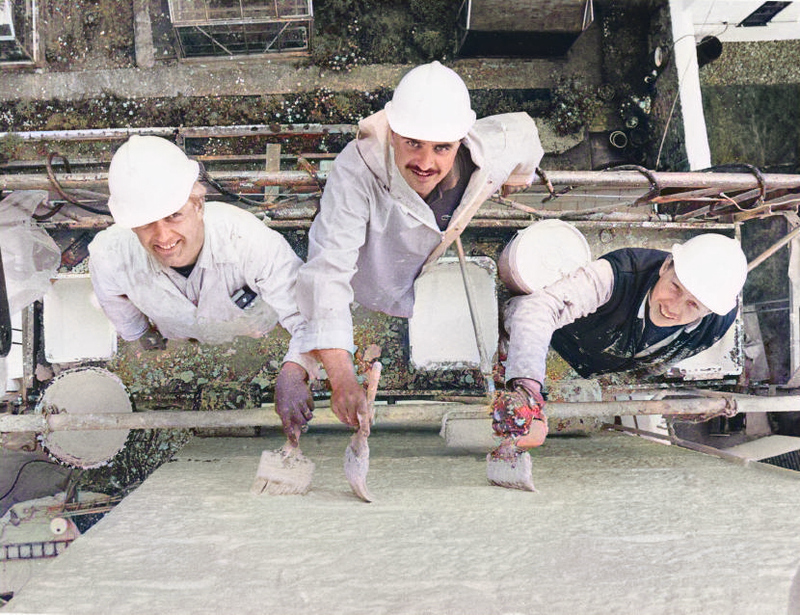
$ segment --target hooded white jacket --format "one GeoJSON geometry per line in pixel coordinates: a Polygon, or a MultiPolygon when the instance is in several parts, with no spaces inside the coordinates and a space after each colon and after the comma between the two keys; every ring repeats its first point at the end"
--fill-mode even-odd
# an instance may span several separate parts
{"type": "Polygon", "coordinates": [[[89,267],[95,293],[102,308],[123,339],[136,340],[148,329],[150,319],[166,339],[194,339],[207,343],[230,342],[237,336],[263,337],[279,322],[292,336],[285,360],[300,363],[310,375],[315,375],[316,361],[299,353],[298,343],[306,327],[294,300],[296,273],[302,262],[283,237],[248,212],[228,204],[207,202],[204,211],[205,232],[204,243],[194,268],[188,278],[161,264],[144,249],[133,231],[115,225],[97,234],[89,247],[90,254],[89,267]],[[246,285],[259,295],[245,311],[235,305],[230,296],[246,285]]]}
{"type": "MultiPolygon", "coordinates": [[[[350,305],[354,300],[368,309],[403,317],[412,316],[414,300],[413,285],[430,254],[444,250],[445,232],[440,232],[430,207],[408,185],[395,165],[389,126],[383,110],[359,122],[359,134],[337,157],[320,202],[320,210],[310,229],[308,259],[299,272],[297,286],[298,305],[308,324],[301,346],[302,351],[330,348],[354,349],[350,305]]],[[[451,222],[452,227],[463,209],[484,201],[499,190],[504,183],[529,184],[544,153],[533,121],[525,112],[491,116],[478,120],[462,142],[468,149],[476,168],[451,222]]]]}

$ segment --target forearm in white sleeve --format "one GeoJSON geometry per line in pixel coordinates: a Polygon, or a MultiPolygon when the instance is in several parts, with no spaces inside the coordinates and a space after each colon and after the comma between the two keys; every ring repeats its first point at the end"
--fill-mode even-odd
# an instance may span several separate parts
{"type": "Polygon", "coordinates": [[[90,258],[89,268],[94,292],[100,306],[121,337],[127,341],[132,341],[141,337],[149,327],[149,322],[147,318],[128,298],[120,289],[116,288],[113,282],[114,276],[93,263],[90,258]]]}
{"type": "Polygon", "coordinates": [[[505,375],[506,381],[516,378],[529,378],[543,383],[546,371],[546,356],[553,333],[558,329],[594,312],[610,299],[614,283],[613,272],[608,261],[600,258],[540,290],[510,299],[505,308],[505,328],[509,335],[509,344],[505,375]]]}
{"type": "Polygon", "coordinates": [[[353,175],[346,172],[347,160],[337,159],[337,163],[326,185],[321,201],[320,210],[309,233],[308,261],[301,267],[297,280],[297,299],[300,310],[308,324],[301,350],[308,351],[319,349],[338,348],[353,352],[352,316],[350,310],[354,297],[351,281],[355,272],[360,248],[364,245],[369,217],[369,198],[353,175]]]}

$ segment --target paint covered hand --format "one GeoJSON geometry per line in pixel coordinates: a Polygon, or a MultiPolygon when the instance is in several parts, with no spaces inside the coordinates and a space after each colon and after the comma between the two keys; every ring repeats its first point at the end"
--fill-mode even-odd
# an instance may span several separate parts
{"type": "Polygon", "coordinates": [[[352,427],[359,428],[358,416],[367,414],[367,404],[365,391],[356,378],[352,357],[348,351],[341,349],[320,349],[315,352],[317,357],[323,364],[332,390],[331,399],[331,409],[340,421],[352,427]]]}
{"type": "Polygon", "coordinates": [[[156,327],[152,326],[139,338],[139,342],[142,349],[146,351],[155,350],[162,350],[166,349],[167,343],[168,340],[162,336],[159,330],[156,327]]]}
{"type": "Polygon", "coordinates": [[[367,415],[368,411],[364,389],[353,376],[352,381],[346,380],[338,384],[333,386],[333,391],[331,397],[331,407],[335,415],[344,423],[356,428],[360,425],[358,417],[367,415]]]}
{"type": "Polygon", "coordinates": [[[495,434],[503,438],[513,438],[517,447],[523,449],[539,446],[544,442],[548,431],[546,417],[544,413],[545,402],[538,385],[529,387],[515,379],[512,383],[513,391],[497,391],[492,407],[492,413],[493,429],[495,434]]]}
{"type": "Polygon", "coordinates": [[[293,446],[297,446],[300,434],[307,432],[307,424],[313,417],[314,402],[307,381],[307,375],[305,369],[298,364],[291,362],[285,362],[277,378],[275,389],[275,410],[282,422],[284,431],[289,441],[293,446]]]}

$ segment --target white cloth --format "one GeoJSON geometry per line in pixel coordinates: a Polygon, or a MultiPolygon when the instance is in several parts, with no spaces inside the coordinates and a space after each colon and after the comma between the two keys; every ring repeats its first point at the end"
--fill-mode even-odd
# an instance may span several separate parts
{"type": "Polygon", "coordinates": [[[558,329],[594,312],[611,298],[614,286],[614,275],[610,263],[604,259],[598,259],[579,269],[544,288],[525,295],[514,297],[507,302],[504,315],[504,325],[509,337],[509,343],[505,371],[506,381],[516,378],[529,378],[544,384],[547,352],[553,333],[558,329]]]}
{"type": "Polygon", "coordinates": [[[302,262],[283,237],[248,212],[228,204],[207,202],[204,211],[205,234],[203,246],[194,268],[188,278],[161,264],[145,250],[133,232],[115,225],[99,233],[89,246],[91,280],[100,305],[119,333],[126,340],[137,340],[149,327],[148,318],[167,339],[194,339],[207,343],[231,342],[236,336],[264,337],[279,322],[292,336],[285,360],[300,363],[313,378],[316,372],[316,361],[298,350],[298,345],[306,326],[295,301],[296,274],[302,262]],[[259,295],[245,311],[234,304],[230,297],[245,284],[259,295]]]}
{"type": "MultiPolygon", "coordinates": [[[[411,316],[414,302],[413,285],[427,258],[444,239],[431,209],[408,185],[395,165],[388,122],[381,111],[361,121],[357,138],[346,146],[336,160],[320,202],[320,211],[310,229],[308,259],[298,275],[298,304],[309,325],[301,347],[305,351],[327,348],[353,349],[352,319],[349,307],[354,300],[369,309],[403,317],[411,316]]],[[[525,112],[492,116],[478,120],[463,142],[476,166],[459,207],[477,198],[482,202],[499,190],[504,183],[529,184],[544,153],[533,121],[525,112]]],[[[457,208],[452,219],[459,217],[457,208]]]]}

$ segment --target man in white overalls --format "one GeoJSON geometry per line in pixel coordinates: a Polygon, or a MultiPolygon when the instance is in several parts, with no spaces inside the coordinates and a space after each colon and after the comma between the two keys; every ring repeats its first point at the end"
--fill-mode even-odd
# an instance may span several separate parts
{"type": "Polygon", "coordinates": [[[166,339],[193,339],[206,343],[225,343],[240,335],[263,337],[279,323],[293,336],[276,382],[275,405],[291,440],[311,417],[313,401],[306,381],[316,371],[316,361],[298,350],[297,343],[306,326],[295,302],[295,278],[302,262],[283,237],[248,212],[228,204],[205,201],[205,189],[198,181],[200,166],[173,143],[156,136],[133,136],[115,152],[109,170],[109,208],[116,224],[98,234],[89,246],[91,279],[99,304],[124,340],[139,340],[144,349],[165,348],[166,339]]]}

